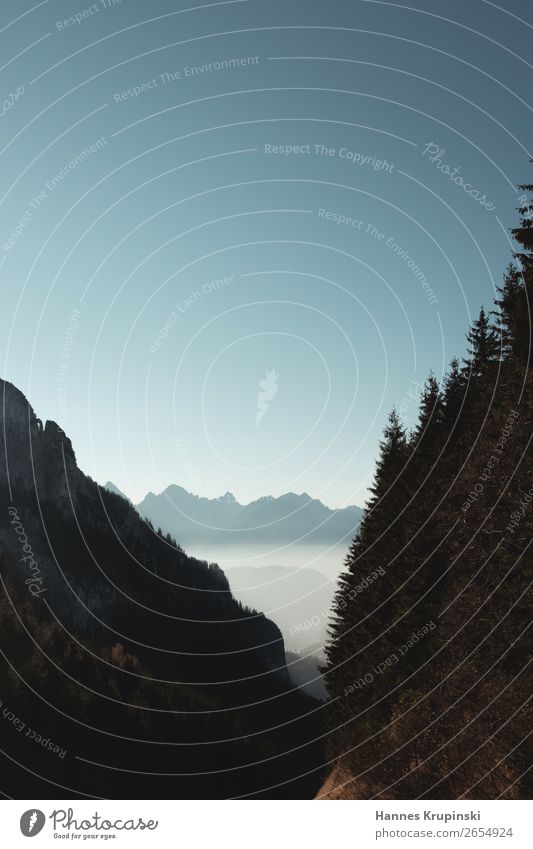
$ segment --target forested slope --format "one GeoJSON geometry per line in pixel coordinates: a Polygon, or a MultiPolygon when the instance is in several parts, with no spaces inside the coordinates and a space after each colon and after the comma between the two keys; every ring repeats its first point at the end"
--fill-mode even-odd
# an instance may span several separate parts
{"type": "Polygon", "coordinates": [[[423,392],[417,428],[407,434],[395,412],[391,414],[380,450],[371,500],[348,556],[334,604],[327,655],[327,679],[331,700],[328,711],[330,775],[319,796],[329,798],[518,798],[527,796],[531,752],[527,742],[532,728],[530,642],[533,523],[533,374],[530,357],[533,295],[533,209],[527,202],[521,210],[521,224],[513,233],[520,246],[515,263],[509,267],[492,314],[482,310],[468,333],[468,350],[462,362],[454,361],[441,385],[430,375],[423,392]]]}

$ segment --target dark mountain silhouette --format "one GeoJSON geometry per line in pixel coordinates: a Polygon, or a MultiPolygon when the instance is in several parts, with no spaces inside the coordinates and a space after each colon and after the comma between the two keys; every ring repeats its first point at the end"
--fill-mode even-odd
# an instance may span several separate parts
{"type": "Polygon", "coordinates": [[[2,585],[0,600],[0,656],[4,718],[1,727],[4,769],[11,774],[10,793],[21,798],[63,798],[67,795],[139,798],[214,798],[243,795],[309,797],[318,784],[322,760],[318,704],[293,686],[287,673],[283,640],[276,624],[235,600],[221,568],[188,557],[173,539],[154,531],[124,498],[99,486],[78,469],[70,440],[54,422],[41,423],[20,391],[7,382],[0,381],[0,565],[2,585]]]}
{"type": "Polygon", "coordinates": [[[110,480],[104,486],[107,490],[123,498],[130,503],[131,503],[130,499],[114,484],[110,480]]]}
{"type": "Polygon", "coordinates": [[[468,353],[462,365],[454,359],[442,386],[430,375],[422,395],[418,425],[407,434],[395,412],[391,414],[381,446],[370,503],[346,560],[335,599],[327,652],[326,680],[331,699],[328,706],[328,758],[335,764],[319,798],[438,799],[529,798],[530,784],[531,680],[531,597],[533,525],[533,377],[530,358],[533,299],[533,204],[523,205],[521,226],[513,232],[521,247],[516,266],[508,268],[493,321],[483,309],[468,333],[468,353]],[[362,578],[374,579],[362,589],[362,578]]]}
{"type": "Polygon", "coordinates": [[[137,506],[139,513],[148,519],[156,526],[168,531],[185,546],[207,543],[224,546],[290,543],[316,544],[339,543],[351,540],[362,515],[361,508],[354,506],[336,510],[331,509],[307,494],[288,493],[277,498],[266,496],[244,506],[238,503],[232,494],[228,492],[216,500],[193,495],[178,485],[172,485],[158,495],[150,492],[137,506]]]}

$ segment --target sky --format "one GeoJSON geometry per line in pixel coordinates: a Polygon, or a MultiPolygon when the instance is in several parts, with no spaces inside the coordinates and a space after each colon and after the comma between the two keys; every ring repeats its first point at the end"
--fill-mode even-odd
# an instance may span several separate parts
{"type": "Polygon", "coordinates": [[[243,504],[263,495],[305,491],[333,507],[365,502],[386,417],[394,404],[408,429],[415,423],[419,390],[430,370],[440,379],[453,356],[464,354],[467,328],[483,303],[489,309],[513,248],[509,229],[517,223],[518,183],[531,181],[533,67],[530,63],[533,9],[529,1],[415,0],[409,4],[363,0],[241,0],[219,3],[45,0],[35,4],[22,1],[0,6],[1,79],[0,152],[3,178],[0,190],[1,375],[25,392],[39,417],[58,421],[73,442],[80,467],[100,483],[111,480],[136,501],[175,482],[200,495],[216,497],[230,490],[243,504]]]}

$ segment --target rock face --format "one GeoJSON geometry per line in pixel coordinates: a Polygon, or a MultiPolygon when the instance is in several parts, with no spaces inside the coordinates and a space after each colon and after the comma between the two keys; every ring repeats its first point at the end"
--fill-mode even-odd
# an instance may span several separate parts
{"type": "Polygon", "coordinates": [[[23,394],[11,383],[0,380],[0,425],[3,436],[3,449],[0,454],[0,474],[13,486],[34,492],[39,499],[55,499],[59,501],[70,498],[66,481],[70,481],[74,492],[83,484],[83,476],[77,468],[75,455],[70,440],[55,422],[47,421],[44,426],[23,394]]]}

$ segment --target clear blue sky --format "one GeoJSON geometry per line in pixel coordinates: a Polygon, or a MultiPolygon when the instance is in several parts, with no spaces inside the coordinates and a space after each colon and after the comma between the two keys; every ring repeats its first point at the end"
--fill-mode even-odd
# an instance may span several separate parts
{"type": "Polygon", "coordinates": [[[0,117],[1,197],[1,374],[26,392],[39,416],[59,421],[73,440],[80,466],[99,481],[112,480],[135,499],[175,482],[210,497],[231,490],[243,502],[264,494],[304,490],[334,506],[365,501],[381,431],[393,403],[412,425],[418,386],[431,368],[439,377],[454,354],[462,354],[469,321],[482,303],[489,307],[510,255],[509,228],[516,223],[517,183],[531,180],[533,7],[524,0],[502,2],[415,0],[409,5],[357,0],[254,0],[196,5],[171,0],[20,3],[0,9],[3,109],[0,117]]]}

